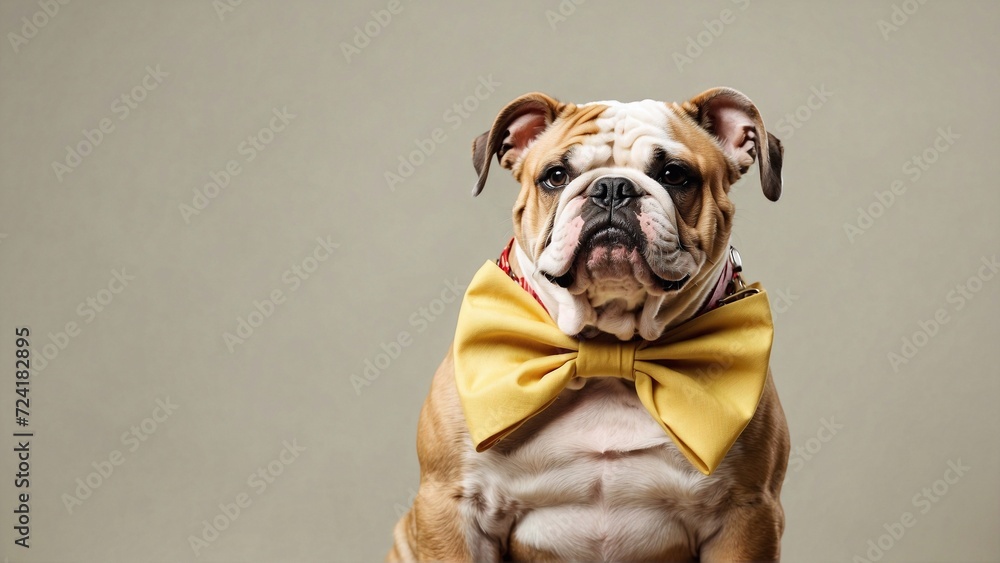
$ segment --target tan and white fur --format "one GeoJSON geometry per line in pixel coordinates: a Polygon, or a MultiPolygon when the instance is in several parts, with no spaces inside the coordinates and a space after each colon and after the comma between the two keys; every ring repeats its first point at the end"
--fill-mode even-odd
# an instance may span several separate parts
{"type": "MultiPolygon", "coordinates": [[[[388,561],[730,561],[779,559],[784,518],[779,496],[789,454],[788,428],[770,375],[756,414],[718,469],[707,477],[692,466],[640,403],[630,382],[612,377],[574,381],[552,405],[488,451],[477,453],[470,441],[456,390],[453,359],[450,352],[438,369],[420,417],[417,446],[421,467],[421,484],[412,509],[397,524],[388,561]]],[[[727,259],[734,207],[728,197],[731,185],[756,161],[765,195],[777,201],[781,190],[782,144],[766,131],[756,107],[741,92],[718,87],[680,104],[651,101],[569,104],[539,93],[520,96],[501,110],[490,130],[473,143],[473,160],[479,176],[475,194],[483,189],[494,156],[522,186],[513,209],[515,243],[510,262],[515,274],[526,278],[563,333],[581,338],[657,339],[664,331],[695,316],[712,293],[727,259]]]]}

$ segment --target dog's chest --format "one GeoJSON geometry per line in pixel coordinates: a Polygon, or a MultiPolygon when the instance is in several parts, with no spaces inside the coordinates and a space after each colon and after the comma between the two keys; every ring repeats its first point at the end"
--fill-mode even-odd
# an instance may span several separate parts
{"type": "Polygon", "coordinates": [[[630,385],[617,379],[591,379],[582,390],[565,390],[556,403],[495,448],[484,453],[469,452],[463,486],[466,496],[465,515],[471,519],[470,545],[506,538],[508,551],[517,558],[593,559],[596,553],[606,560],[630,560],[693,555],[700,540],[713,532],[728,491],[725,467],[708,478],[693,468],[641,404],[630,385]]]}

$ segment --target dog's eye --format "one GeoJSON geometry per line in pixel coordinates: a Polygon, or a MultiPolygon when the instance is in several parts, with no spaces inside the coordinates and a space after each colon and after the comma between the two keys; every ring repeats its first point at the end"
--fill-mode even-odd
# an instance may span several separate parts
{"type": "Polygon", "coordinates": [[[565,187],[569,182],[569,173],[564,167],[558,166],[560,167],[555,167],[546,172],[541,182],[546,188],[553,189],[557,189],[565,187]]]}
{"type": "Polygon", "coordinates": [[[687,187],[693,183],[694,177],[692,173],[685,167],[676,163],[668,163],[659,174],[657,181],[666,186],[678,188],[687,187]]]}

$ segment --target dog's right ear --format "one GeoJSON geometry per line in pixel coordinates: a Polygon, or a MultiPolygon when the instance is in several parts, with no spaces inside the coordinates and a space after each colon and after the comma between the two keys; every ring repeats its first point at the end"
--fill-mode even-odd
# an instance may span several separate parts
{"type": "Polygon", "coordinates": [[[502,168],[511,169],[528,145],[532,141],[553,122],[564,104],[544,94],[536,92],[523,95],[506,105],[496,117],[490,130],[473,140],[472,153],[473,164],[478,175],[478,179],[473,191],[473,196],[479,195],[485,186],[491,162],[495,154],[502,168]]]}

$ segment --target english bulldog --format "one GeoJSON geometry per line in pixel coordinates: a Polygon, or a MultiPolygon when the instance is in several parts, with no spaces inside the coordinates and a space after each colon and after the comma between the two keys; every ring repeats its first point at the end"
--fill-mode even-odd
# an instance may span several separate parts
{"type": "MultiPolygon", "coordinates": [[[[743,295],[738,254],[729,246],[735,208],[729,197],[731,186],[756,162],[764,195],[775,202],[781,193],[782,144],[766,129],[755,105],[733,88],[714,88],[680,104],[656,101],[565,103],[541,93],[529,93],[510,102],[497,115],[490,130],[473,141],[473,163],[478,175],[474,196],[484,188],[493,158],[521,184],[513,210],[513,239],[497,266],[519,289],[496,293],[487,285],[474,298],[497,309],[518,300],[533,326],[551,322],[567,348],[594,349],[597,341],[613,352],[596,368],[558,367],[566,383],[551,400],[496,436],[471,435],[472,409],[490,411],[490,395],[480,392],[472,408],[459,389],[476,387],[474,365],[489,366],[490,343],[479,328],[470,329],[483,362],[462,364],[454,346],[436,372],[419,420],[417,447],[421,469],[420,486],[412,509],[397,523],[388,561],[735,561],[779,560],[784,521],[780,493],[789,455],[789,430],[768,368],[769,332],[758,386],[750,391],[750,407],[717,461],[700,465],[687,436],[714,432],[715,416],[689,405],[705,385],[728,384],[730,362],[718,357],[719,369],[690,385],[691,395],[663,392],[669,411],[689,411],[685,436],[652,415],[656,383],[644,376],[602,372],[607,362],[637,363],[644,348],[685,325],[742,302],[729,300],[743,295]]],[[[527,323],[499,321],[498,351],[527,323]]],[[[498,415],[512,401],[497,398],[498,415]]],[[[517,391],[527,375],[508,383],[517,391]]]]}

